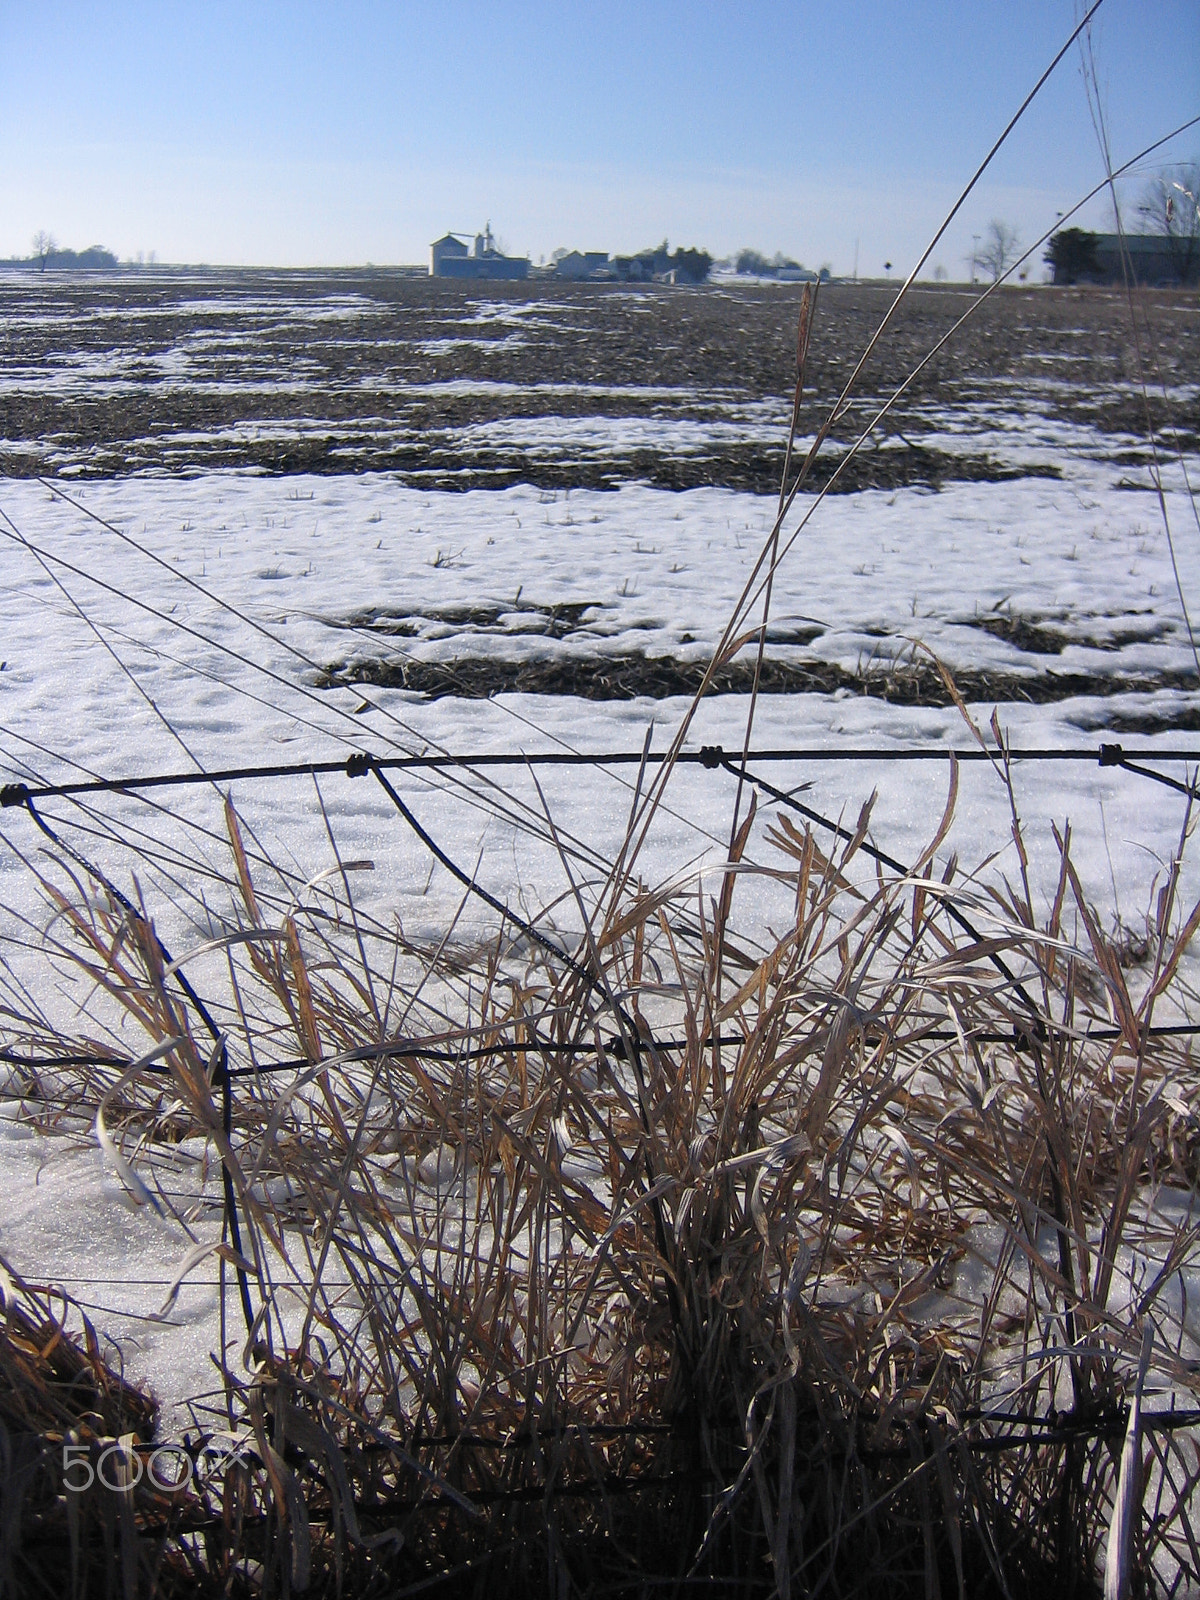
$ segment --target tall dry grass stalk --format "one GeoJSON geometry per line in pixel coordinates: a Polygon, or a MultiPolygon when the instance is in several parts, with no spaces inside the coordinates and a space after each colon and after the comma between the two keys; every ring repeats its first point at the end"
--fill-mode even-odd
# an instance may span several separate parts
{"type": "MultiPolygon", "coordinates": [[[[591,906],[577,887],[582,933],[573,957],[498,928],[491,943],[418,948],[357,910],[347,869],[289,895],[251,861],[230,803],[228,902],[219,934],[169,964],[148,916],[66,859],[36,869],[53,915],[46,946],[94,989],[88,1030],[68,1035],[9,1010],[3,1032],[10,1055],[85,1058],[51,1073],[13,1067],[8,1087],[48,1122],[103,1122],[128,1188],[180,1213],[181,1151],[204,1142],[227,1176],[240,1233],[219,1252],[223,1272],[245,1272],[252,1327],[229,1295],[221,1399],[195,1426],[239,1430],[246,1446],[235,1465],[175,1496],[136,1491],[140,1592],[395,1593],[420,1583],[553,1594],[711,1589],[786,1594],[1087,1594],[1099,1583],[1143,1333],[1153,1336],[1140,1423],[1147,1507],[1124,1513],[1123,1536],[1147,1593],[1200,1582],[1191,1518],[1199,1468],[1192,1434],[1154,1425],[1154,1392],[1191,1397],[1200,1382],[1185,1284],[1197,1268],[1197,1078],[1190,1041],[1148,1032],[1165,1005],[1186,1010],[1179,967],[1200,915],[1176,904],[1184,839],[1150,916],[1147,963],[1135,972],[1102,930],[1062,836],[1058,894],[1040,922],[1026,878],[986,890],[934,861],[954,814],[954,765],[943,822],[910,873],[888,873],[866,856],[871,803],[836,849],[782,806],[744,822],[719,875],[654,893],[634,885],[591,906]],[[738,931],[738,881],[764,874],[792,910],[768,949],[738,931]],[[178,979],[183,971],[221,1037],[218,1046],[178,979]],[[233,1071],[229,1117],[222,1107],[222,1063],[233,1071]]],[[[76,1424],[99,1448],[103,1423],[76,1424]]]]}

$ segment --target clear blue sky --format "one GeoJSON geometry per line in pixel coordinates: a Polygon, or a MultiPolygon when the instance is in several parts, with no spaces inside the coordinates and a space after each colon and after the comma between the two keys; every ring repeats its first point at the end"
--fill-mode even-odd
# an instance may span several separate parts
{"type": "MultiPolygon", "coordinates": [[[[0,0],[0,256],[26,254],[39,227],[70,247],[102,242],[122,257],[154,249],[161,260],[302,265],[424,261],[429,241],[448,228],[476,230],[489,218],[505,246],[536,259],[559,245],[627,251],[662,239],[722,254],[747,245],[850,271],[857,243],[861,273],[910,266],[971,170],[1073,26],[1075,0],[590,0],[293,3],[0,0]]],[[[1015,223],[1029,242],[1103,175],[1075,53],[1057,71],[935,259],[961,277],[973,236],[995,215],[1015,223]]],[[[1104,0],[1094,31],[1116,161],[1200,110],[1200,4],[1195,0],[1104,0]]],[[[1200,129],[1170,151],[1176,160],[1200,156],[1200,129]]],[[[1095,203],[1086,220],[1104,227],[1107,208],[1095,203]]]]}

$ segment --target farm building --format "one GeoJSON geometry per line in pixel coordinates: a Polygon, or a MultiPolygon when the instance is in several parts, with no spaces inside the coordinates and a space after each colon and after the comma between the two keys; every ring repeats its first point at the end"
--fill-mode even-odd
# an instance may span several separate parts
{"type": "Polygon", "coordinates": [[[1119,284],[1126,281],[1121,252],[1123,243],[1134,283],[1147,286],[1195,285],[1200,279],[1200,238],[1194,235],[1132,234],[1121,235],[1114,233],[1086,233],[1080,230],[1070,230],[1072,247],[1055,253],[1052,242],[1047,258],[1053,266],[1053,282],[1057,285],[1079,282],[1102,284],[1119,284]]]}
{"type": "Polygon", "coordinates": [[[572,281],[578,281],[602,274],[612,276],[608,253],[601,251],[590,251],[586,252],[572,251],[557,260],[557,276],[572,281]]]}
{"type": "Polygon", "coordinates": [[[430,246],[430,275],[462,279],[505,280],[525,280],[529,275],[529,259],[506,256],[496,249],[489,221],[483,234],[476,234],[472,245],[468,245],[466,237],[449,232],[430,246]]]}

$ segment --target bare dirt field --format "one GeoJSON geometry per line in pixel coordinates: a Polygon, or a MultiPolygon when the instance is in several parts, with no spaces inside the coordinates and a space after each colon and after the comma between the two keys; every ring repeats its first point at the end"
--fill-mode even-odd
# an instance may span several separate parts
{"type": "MultiPolygon", "coordinates": [[[[242,510],[267,541],[261,575],[284,615],[312,604],[282,581],[308,582],[310,557],[272,533],[317,492],[324,540],[369,563],[343,599],[323,601],[319,688],[388,687],[423,696],[477,699],[504,692],[610,700],[693,694],[705,674],[710,620],[771,502],[739,509],[745,540],[712,505],[685,537],[662,505],[581,491],[778,491],[791,416],[800,287],[720,279],[704,287],[454,283],[382,271],[276,272],[176,270],[99,275],[12,273],[0,277],[0,479],[110,482],[117,519],[163,520],[167,502],[138,498],[166,477],[183,544],[204,565],[210,504],[180,499],[185,480],[261,476],[263,492],[242,510]],[[452,509],[402,504],[403,491],[523,490],[545,497],[535,506],[495,498],[488,526],[466,534],[464,496],[442,495],[452,509]],[[355,512],[339,489],[374,475],[389,494],[355,512]],[[542,531],[516,548],[491,523],[524,518],[542,531]],[[284,478],[296,505],[268,505],[270,480],[284,478]]],[[[988,297],[963,286],[914,290],[872,356],[809,481],[847,494],[877,489],[865,544],[849,523],[806,545],[812,562],[777,601],[758,685],[765,694],[868,694],[899,706],[947,706],[947,689],[934,663],[904,642],[918,621],[970,700],[1052,704],[1102,694],[1112,731],[1195,728],[1194,663],[1166,574],[1132,574],[1155,540],[1148,411],[1171,485],[1200,443],[1200,300],[1195,294],[1087,289],[1012,288],[988,297]],[[848,463],[845,453],[935,343],[975,306],[974,314],[916,377],[848,463]],[[896,510],[885,536],[888,497],[905,490],[953,491],[896,510]],[[1125,562],[1098,600],[1100,551],[1125,562]]],[[[895,286],[831,284],[820,290],[798,434],[812,438],[896,294],[895,286]]],[[[711,684],[717,693],[747,692],[756,675],[749,657],[723,664],[711,684]]]]}
{"type": "MultiPolygon", "coordinates": [[[[635,480],[674,490],[706,485],[768,492],[777,488],[790,409],[799,287],[718,282],[700,289],[535,283],[462,285],[369,270],[329,273],[180,270],[95,276],[11,274],[0,280],[0,475],[118,476],[133,472],[255,468],[271,474],[386,471],[423,488],[606,487],[635,480]]],[[[1140,379],[1145,374],[1155,424],[1192,450],[1200,434],[1200,311],[1195,293],[1153,292],[1139,300],[1140,358],[1124,296],[1114,290],[1006,289],[989,300],[915,382],[837,486],[845,491],[1057,474],[1051,447],[1071,442],[1139,473],[1148,463],[1140,379]],[[997,450],[997,434],[1022,448],[997,450]]],[[[819,485],[876,408],[981,291],[916,289],[870,364],[813,482],[819,485]]],[[[814,431],[895,293],[894,288],[832,284],[821,291],[800,431],[814,431]]]]}

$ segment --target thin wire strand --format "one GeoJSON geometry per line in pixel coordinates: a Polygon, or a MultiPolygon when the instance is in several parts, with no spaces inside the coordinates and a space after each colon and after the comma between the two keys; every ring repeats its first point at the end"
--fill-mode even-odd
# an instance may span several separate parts
{"type": "MultiPolygon", "coordinates": [[[[566,767],[661,764],[672,758],[669,751],[628,750],[596,752],[471,752],[463,754],[376,757],[365,752],[340,760],[250,765],[193,772],[133,774],[115,778],[95,778],[57,785],[13,783],[0,790],[0,803],[6,806],[23,805],[26,797],[41,800],[105,793],[140,794],[148,790],[286,777],[308,777],[341,773],[353,779],[374,770],[419,771],[465,768],[562,766],[566,767]]],[[[1200,763],[1200,748],[1126,749],[1120,743],[1102,743],[1097,746],[1046,747],[981,749],[977,746],[871,747],[840,746],[778,747],[746,752],[746,759],[758,764],[947,762],[991,762],[1001,755],[1019,763],[1089,763],[1152,774],[1130,764],[1136,761],[1200,763]]],[[[719,744],[677,754],[676,762],[714,768],[723,764],[727,754],[719,744]]],[[[40,744],[37,748],[58,760],[57,753],[40,744]]]]}

